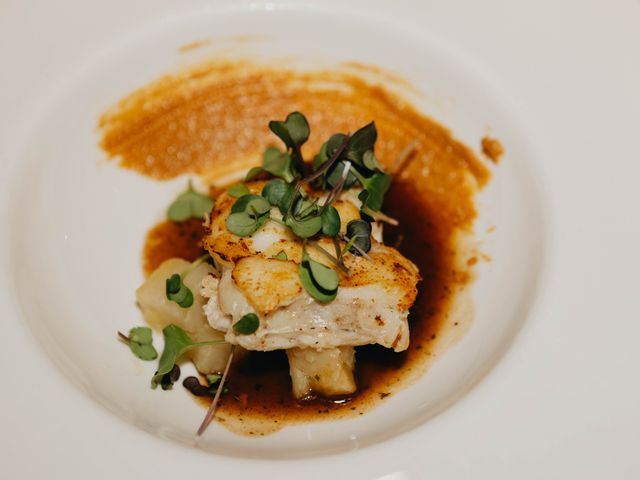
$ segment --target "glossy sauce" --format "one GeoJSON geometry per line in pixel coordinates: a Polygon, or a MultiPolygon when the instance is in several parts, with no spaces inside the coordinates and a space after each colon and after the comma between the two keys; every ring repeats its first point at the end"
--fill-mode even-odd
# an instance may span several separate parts
{"type": "MultiPolygon", "coordinates": [[[[385,234],[385,244],[394,245],[400,240],[399,251],[416,263],[422,273],[423,279],[418,286],[419,293],[410,315],[411,342],[408,351],[397,353],[378,345],[356,347],[356,372],[359,390],[352,398],[334,401],[320,400],[298,402],[292,397],[287,358],[283,351],[266,353],[254,352],[234,366],[229,377],[230,394],[224,398],[220,413],[223,418],[233,419],[247,417],[246,421],[260,417],[261,423],[254,433],[259,434],[271,423],[274,428],[279,424],[315,420],[319,417],[334,418],[362,414],[388,397],[414,372],[419,373],[425,368],[444,322],[453,291],[469,277],[457,278],[452,266],[455,250],[441,227],[418,200],[409,183],[396,183],[388,194],[386,202],[388,213],[400,220],[402,228],[388,228],[385,234]]],[[[240,426],[235,422],[235,431],[240,426]]],[[[251,428],[244,433],[253,433],[251,428]]]]}
{"type": "Polygon", "coordinates": [[[143,268],[145,275],[149,275],[166,260],[177,257],[192,262],[205,253],[201,245],[201,240],[205,233],[202,221],[197,218],[182,222],[163,221],[149,230],[145,239],[143,255],[143,268]]]}
{"type": "MultiPolygon", "coordinates": [[[[246,434],[261,434],[269,431],[268,424],[273,428],[290,423],[317,419],[318,415],[334,417],[363,413],[395,391],[394,385],[401,383],[411,370],[424,368],[443,325],[443,321],[454,291],[469,280],[468,275],[453,268],[456,248],[447,234],[448,228],[440,223],[419,198],[415,190],[409,182],[396,182],[387,195],[386,211],[400,221],[400,227],[386,227],[385,244],[394,245],[418,266],[423,278],[418,287],[418,296],[410,315],[411,344],[407,351],[399,353],[377,345],[356,347],[356,372],[359,388],[358,392],[350,398],[298,402],[292,397],[287,357],[284,351],[266,352],[251,352],[233,365],[227,385],[230,391],[220,402],[219,418],[242,419],[255,426],[246,430],[246,434]]],[[[196,219],[185,222],[163,222],[150,229],[146,239],[143,254],[144,271],[149,274],[166,259],[176,257],[193,260],[202,254],[200,239],[203,235],[201,222],[196,219]]]]}
{"type": "MultiPolygon", "coordinates": [[[[396,247],[419,267],[422,277],[418,297],[410,313],[411,342],[408,350],[399,354],[379,346],[358,346],[356,360],[359,391],[350,399],[297,402],[293,398],[285,352],[252,352],[234,364],[228,380],[229,391],[221,403],[216,418],[232,430],[248,434],[265,434],[289,423],[362,414],[423,373],[438,350],[440,340],[448,330],[455,329],[465,320],[449,316],[458,292],[469,283],[476,258],[459,240],[470,235],[476,212],[473,195],[489,180],[489,171],[470,149],[452,137],[448,130],[422,114],[396,94],[378,84],[343,71],[302,73],[284,70],[272,70],[245,63],[212,63],[158,80],[128,96],[101,118],[102,148],[122,166],[159,180],[191,172],[211,181],[230,172],[254,165],[265,146],[277,144],[267,128],[269,119],[283,119],[289,111],[299,110],[305,113],[311,126],[311,139],[302,151],[309,160],[331,133],[352,131],[374,119],[379,132],[375,155],[396,176],[384,204],[384,212],[400,220],[400,227],[385,227],[385,243],[396,247]],[[399,165],[397,159],[409,144],[415,147],[410,159],[399,165]]],[[[196,220],[182,224],[161,223],[149,232],[144,249],[144,269],[148,272],[168,257],[177,256],[190,260],[200,256],[199,237],[202,233],[196,220]]]]}

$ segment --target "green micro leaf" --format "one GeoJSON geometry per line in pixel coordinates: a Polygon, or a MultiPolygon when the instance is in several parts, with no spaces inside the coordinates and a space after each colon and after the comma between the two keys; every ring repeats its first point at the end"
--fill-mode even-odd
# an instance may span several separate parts
{"type": "Polygon", "coordinates": [[[163,329],[164,344],[164,348],[159,361],[158,368],[151,381],[151,387],[155,389],[163,376],[172,371],[180,356],[193,347],[226,343],[222,340],[218,340],[202,342],[193,342],[184,330],[173,324],[171,324],[163,329]]]}
{"type": "Polygon", "coordinates": [[[298,148],[307,141],[310,133],[310,129],[307,121],[303,114],[299,112],[293,112],[289,114],[284,122],[280,121],[273,121],[269,122],[269,127],[273,133],[277,135],[285,144],[289,148],[294,149],[298,148]]]}
{"type": "Polygon", "coordinates": [[[367,208],[365,202],[367,195],[368,197],[368,192],[364,191],[360,193],[359,197],[363,202],[363,204],[360,210],[360,215],[361,219],[367,222],[372,223],[376,221],[376,220],[372,215],[373,211],[367,208]]]}
{"type": "MultiPolygon", "coordinates": [[[[331,136],[327,142],[326,153],[328,158],[330,158],[340,146],[346,138],[346,135],[339,133],[331,136]]],[[[340,158],[344,158],[344,151],[340,157],[340,158]]]]}
{"type": "Polygon", "coordinates": [[[368,169],[372,171],[378,170],[382,171],[382,167],[372,150],[367,150],[363,155],[362,159],[363,161],[363,165],[368,169]]]}
{"type": "Polygon", "coordinates": [[[281,198],[280,202],[278,203],[278,207],[282,215],[286,215],[289,210],[290,205],[292,212],[296,210],[299,202],[302,200],[302,196],[301,192],[296,193],[296,189],[292,184],[288,184],[286,191],[281,198]],[[294,195],[296,195],[294,200],[294,195]]]}
{"type": "Polygon", "coordinates": [[[247,173],[245,177],[245,182],[251,181],[252,180],[256,178],[262,173],[265,172],[263,168],[259,166],[250,169],[247,173]]]}
{"type": "Polygon", "coordinates": [[[173,301],[183,308],[188,308],[192,306],[194,300],[192,291],[183,283],[184,278],[192,271],[205,261],[210,258],[210,254],[205,254],[194,261],[180,274],[175,273],[165,280],[165,296],[171,301],[173,301]]]}
{"type": "Polygon", "coordinates": [[[316,215],[319,210],[318,204],[316,200],[303,199],[295,205],[293,209],[293,213],[300,218],[304,218],[316,215]]]}
{"type": "Polygon", "coordinates": [[[303,257],[298,269],[299,277],[302,284],[306,291],[315,299],[323,303],[328,303],[335,299],[337,294],[338,280],[338,274],[331,269],[311,259],[303,249],[303,257]],[[334,287],[328,289],[323,286],[334,287]],[[315,279],[317,274],[320,279],[315,279]]]}
{"type": "Polygon", "coordinates": [[[329,159],[328,151],[327,150],[328,146],[328,142],[325,142],[321,147],[319,152],[314,158],[312,162],[312,164],[313,170],[317,170],[323,163],[329,159]]]}
{"type": "Polygon", "coordinates": [[[359,198],[367,207],[374,211],[379,211],[382,207],[384,200],[384,196],[391,184],[391,176],[382,172],[376,172],[371,177],[365,178],[356,172],[356,175],[365,190],[360,193],[359,198]]]}
{"type": "MultiPolygon", "coordinates": [[[[348,243],[357,245],[363,252],[367,253],[371,248],[371,224],[364,220],[359,219],[357,220],[353,220],[348,223],[346,227],[346,236],[350,241],[348,243]]],[[[350,245],[349,251],[355,255],[361,255],[360,251],[350,245]]]]}
{"type": "MultiPolygon", "coordinates": [[[[347,136],[343,134],[334,134],[322,147],[319,153],[314,160],[313,166],[316,171],[322,163],[332,156],[337,149],[338,149],[347,136]]],[[[325,179],[328,185],[334,188],[342,176],[345,166],[344,161],[338,160],[335,164],[331,166],[325,174],[325,179]]],[[[350,188],[357,180],[350,170],[343,188],[350,188]]],[[[339,158],[345,158],[345,153],[347,150],[346,148],[339,158]]]]}
{"type": "Polygon", "coordinates": [[[129,332],[129,338],[131,342],[137,342],[135,343],[150,345],[153,341],[151,328],[147,327],[134,327],[129,332]]]}
{"type": "Polygon", "coordinates": [[[286,195],[289,194],[292,187],[280,179],[273,179],[265,185],[261,193],[261,194],[271,205],[279,207],[282,203],[286,195]]]}
{"type": "Polygon", "coordinates": [[[310,269],[314,282],[325,291],[332,291],[337,290],[339,279],[338,273],[326,266],[309,258],[308,261],[310,269]]]}
{"type": "Polygon", "coordinates": [[[150,328],[146,327],[137,327],[130,329],[128,337],[122,334],[123,333],[118,332],[119,337],[128,345],[133,354],[142,360],[148,361],[157,358],[157,352],[152,343],[152,333],[150,328]]]}
{"type": "Polygon", "coordinates": [[[265,150],[263,157],[263,170],[274,176],[282,178],[287,182],[290,182],[295,178],[292,170],[292,160],[290,155],[285,152],[281,152],[278,148],[270,147],[265,150]]]}
{"type": "Polygon", "coordinates": [[[331,237],[335,237],[339,233],[341,221],[338,211],[332,206],[327,206],[324,210],[321,217],[322,221],[322,233],[331,237]]]}
{"type": "Polygon", "coordinates": [[[254,209],[260,215],[266,213],[270,210],[270,204],[265,198],[259,195],[247,194],[238,198],[232,207],[231,212],[236,213],[245,212],[251,215],[254,215],[254,209]]]}
{"type": "Polygon", "coordinates": [[[293,216],[288,216],[285,223],[290,227],[294,234],[301,238],[308,238],[318,233],[322,228],[322,218],[319,216],[311,216],[301,219],[299,219],[293,216]]]}
{"type": "Polygon", "coordinates": [[[357,130],[349,140],[347,148],[347,158],[358,165],[363,165],[363,157],[366,151],[373,150],[377,137],[377,132],[374,121],[357,130]]]}
{"type": "Polygon", "coordinates": [[[250,194],[250,191],[248,187],[244,184],[237,184],[232,186],[226,191],[233,197],[238,198],[242,196],[250,194]]]}
{"type": "Polygon", "coordinates": [[[281,260],[285,261],[288,260],[288,257],[285,251],[283,250],[282,250],[272,257],[274,259],[281,260]]]}
{"type": "Polygon", "coordinates": [[[261,225],[260,218],[257,219],[245,212],[240,212],[236,213],[232,213],[227,217],[226,222],[227,229],[232,233],[238,236],[243,237],[249,236],[259,229],[261,225]]]}
{"type": "MultiPolygon", "coordinates": [[[[344,172],[345,164],[342,160],[330,168],[326,176],[326,180],[328,185],[332,187],[336,186],[340,180],[344,172]]],[[[353,168],[351,168],[348,174],[343,188],[349,188],[355,184],[357,180],[356,176],[353,173],[353,168]]]]}
{"type": "Polygon", "coordinates": [[[254,333],[258,329],[260,324],[259,319],[257,315],[253,313],[250,313],[245,315],[237,322],[233,326],[234,331],[239,334],[244,335],[248,335],[254,333]]]}
{"type": "Polygon", "coordinates": [[[193,302],[193,293],[183,282],[182,276],[178,274],[173,274],[172,276],[166,279],[166,289],[165,287],[166,296],[169,300],[173,301],[183,308],[188,308],[192,306],[193,302]]]}
{"type": "Polygon", "coordinates": [[[167,216],[169,220],[176,222],[185,221],[191,218],[202,218],[212,210],[214,203],[212,199],[208,196],[197,192],[193,189],[191,181],[189,181],[187,190],[180,194],[176,199],[169,207],[167,211],[167,216]]]}
{"type": "Polygon", "coordinates": [[[166,294],[175,294],[179,292],[182,285],[182,281],[180,275],[176,273],[174,274],[166,280],[166,294]]]}
{"type": "Polygon", "coordinates": [[[271,207],[268,201],[264,197],[257,195],[248,194],[238,198],[232,207],[231,214],[227,217],[226,222],[227,229],[232,233],[242,237],[249,236],[260,228],[270,216],[270,211],[271,207]]]}
{"type": "Polygon", "coordinates": [[[130,342],[129,346],[132,352],[135,355],[142,360],[147,361],[155,360],[158,355],[156,350],[153,345],[139,344],[134,342],[130,342]]]}

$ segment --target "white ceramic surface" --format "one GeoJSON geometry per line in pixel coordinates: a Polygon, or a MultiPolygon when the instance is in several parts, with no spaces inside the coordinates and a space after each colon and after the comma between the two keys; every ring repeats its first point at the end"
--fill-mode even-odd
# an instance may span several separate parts
{"type": "Polygon", "coordinates": [[[90,6],[70,1],[55,9],[45,3],[11,5],[11,18],[0,16],[0,52],[6,53],[0,100],[2,230],[1,304],[5,327],[5,346],[0,355],[6,367],[2,401],[1,468],[13,476],[48,478],[55,474],[129,477],[141,472],[250,476],[379,478],[546,477],[635,478],[640,472],[640,464],[632,454],[639,437],[637,366],[637,283],[634,279],[640,228],[633,208],[639,199],[634,187],[633,139],[640,124],[640,8],[636,2],[611,5],[520,5],[414,2],[292,3],[196,2],[189,5],[143,1],[90,6]],[[360,419],[288,428],[267,439],[245,439],[218,427],[210,429],[200,446],[214,454],[159,441],[117,420],[117,416],[160,436],[188,443],[203,411],[179,391],[160,397],[146,387],[151,368],[125,356],[111,334],[138,319],[131,295],[140,278],[138,265],[141,236],[182,182],[158,184],[100,161],[94,128],[98,113],[129,90],[203,53],[177,54],[177,47],[189,41],[248,32],[266,34],[265,41],[238,45],[220,42],[204,53],[229,56],[301,56],[321,64],[354,59],[384,66],[412,80],[427,96],[417,100],[421,108],[452,128],[456,135],[474,147],[487,130],[502,139],[508,151],[489,189],[481,195],[479,233],[495,223],[497,230],[483,239],[494,261],[482,268],[474,293],[478,313],[471,331],[420,382],[360,419]],[[505,357],[499,360],[524,322],[524,328],[505,357]],[[499,361],[490,375],[467,393],[499,361]]]}

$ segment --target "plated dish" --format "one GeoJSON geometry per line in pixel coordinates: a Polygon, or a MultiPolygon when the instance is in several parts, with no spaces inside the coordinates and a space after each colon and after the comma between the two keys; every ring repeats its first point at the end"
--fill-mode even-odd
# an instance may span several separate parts
{"type": "MultiPolygon", "coordinates": [[[[5,60],[2,78],[0,206],[0,305],[3,321],[4,390],[2,395],[3,473],[18,478],[50,478],[53,472],[70,477],[146,477],[158,471],[165,477],[227,476],[241,479],[276,476],[283,479],[347,477],[354,479],[459,478],[635,477],[640,465],[634,450],[638,430],[637,345],[638,324],[629,313],[638,311],[633,265],[638,263],[637,194],[633,143],[639,122],[638,5],[633,2],[591,4],[546,2],[512,4],[494,1],[464,5],[473,22],[462,22],[457,2],[241,2],[107,2],[99,7],[75,0],[13,3],[0,19],[0,49],[5,60]],[[194,173],[161,182],[117,166],[101,152],[95,119],[122,97],[154,79],[205,58],[262,58],[270,67],[291,68],[290,58],[307,60],[303,68],[331,69],[354,59],[383,67],[411,81],[422,96],[399,90],[417,110],[451,129],[455,137],[482,156],[478,139],[488,136],[501,140],[506,153],[475,201],[477,212],[474,230],[492,261],[474,265],[473,324],[460,341],[428,365],[428,372],[363,414],[345,420],[301,422],[264,437],[235,435],[215,421],[196,441],[195,432],[207,409],[180,384],[186,376],[199,376],[188,360],[181,361],[182,377],[169,393],[149,386],[158,361],[139,361],[113,334],[146,324],[135,302],[135,291],[145,280],[140,258],[147,231],[166,220],[166,209],[192,180],[194,189],[205,194],[208,183],[194,173]],[[196,39],[210,39],[208,46],[179,53],[179,47],[196,39]],[[260,42],[226,40],[249,34],[260,36],[260,42]]],[[[311,123],[311,143],[335,132],[353,131],[373,119],[368,116],[322,133],[311,108],[293,107],[264,115],[253,164],[259,165],[265,146],[282,144],[268,129],[268,122],[298,109],[311,123]]],[[[377,157],[389,130],[378,120],[377,157]]],[[[162,353],[162,335],[154,332],[153,346],[162,353]]],[[[394,216],[390,190],[383,211],[394,216]]],[[[240,183],[240,175],[225,184],[240,183]]]]}
{"type": "MultiPolygon", "coordinates": [[[[164,347],[150,385],[170,390],[180,377],[179,363],[190,358],[200,375],[180,379],[185,388],[207,403],[208,413],[197,433],[201,434],[214,416],[229,430],[250,435],[266,435],[292,423],[360,416],[421,376],[438,353],[466,331],[473,317],[467,293],[475,265],[484,257],[473,240],[473,223],[476,216],[475,195],[490,180],[489,166],[445,128],[416,110],[407,100],[366,78],[372,73],[380,77],[384,72],[368,65],[351,64],[361,75],[338,70],[317,72],[267,68],[247,62],[210,62],[163,78],[130,94],[100,118],[101,146],[121,166],[158,180],[189,174],[199,177],[167,209],[167,219],[149,230],[143,249],[143,266],[148,278],[135,295],[146,322],[164,335],[164,347]]],[[[118,335],[141,360],[157,360],[150,330],[138,327],[118,335]]],[[[497,162],[503,150],[498,140],[484,137],[481,148],[489,161],[497,162]]]]}

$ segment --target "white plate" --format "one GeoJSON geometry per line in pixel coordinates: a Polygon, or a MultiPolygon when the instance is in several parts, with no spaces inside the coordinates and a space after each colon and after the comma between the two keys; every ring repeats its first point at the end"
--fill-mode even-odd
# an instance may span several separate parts
{"type": "Polygon", "coordinates": [[[2,307],[6,321],[2,359],[7,367],[2,400],[2,464],[12,474],[46,478],[53,472],[105,476],[148,472],[248,476],[277,472],[281,477],[341,475],[362,478],[460,477],[469,475],[516,476],[634,476],[640,466],[632,451],[640,427],[634,334],[639,333],[633,267],[638,265],[637,242],[640,232],[635,213],[633,138],[640,124],[639,5],[572,9],[537,4],[517,7],[402,3],[391,6],[383,2],[264,4],[228,2],[179,5],[143,1],[90,7],[69,1],[66,9],[43,5],[14,7],[10,22],[3,16],[2,45],[9,59],[1,96],[3,235],[2,307]],[[481,201],[481,221],[499,226],[486,245],[495,260],[481,272],[476,291],[477,319],[471,331],[422,381],[358,420],[289,428],[265,440],[235,437],[220,428],[211,430],[201,446],[217,455],[179,447],[132,429],[70,385],[65,378],[113,412],[155,434],[188,443],[201,412],[186,396],[168,395],[159,402],[146,388],[147,371],[134,375],[135,367],[111,339],[112,330],[128,326],[135,311],[128,300],[137,282],[138,244],[151,217],[178,186],[174,184],[155,184],[98,162],[94,124],[99,112],[128,91],[185,60],[175,48],[192,40],[244,33],[265,33],[269,40],[257,45],[221,46],[216,54],[304,55],[315,61],[354,59],[379,64],[406,76],[428,94],[421,108],[453,128],[455,134],[473,146],[487,128],[504,141],[508,153],[481,201]],[[498,361],[529,313],[525,326],[509,353],[477,387],[462,397],[498,361]],[[31,32],[28,39],[16,43],[18,32],[31,32]],[[125,234],[111,233],[126,221],[125,234]],[[257,458],[290,458],[274,463],[257,458]],[[541,271],[543,288],[535,290],[541,271]],[[432,418],[459,397],[459,402],[432,418]],[[39,462],[28,460],[37,451],[39,462]]]}

